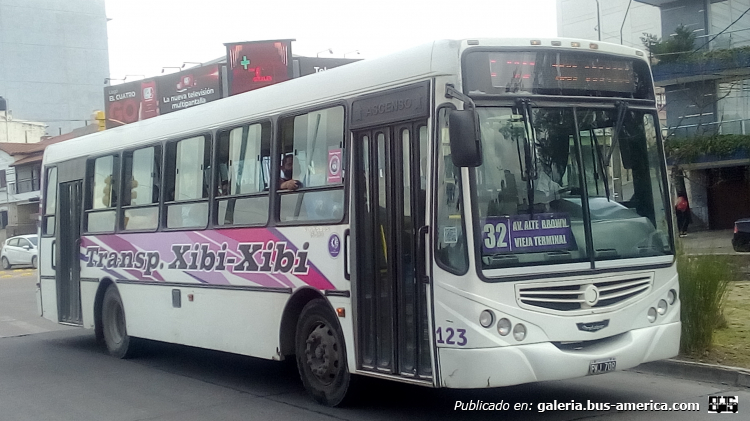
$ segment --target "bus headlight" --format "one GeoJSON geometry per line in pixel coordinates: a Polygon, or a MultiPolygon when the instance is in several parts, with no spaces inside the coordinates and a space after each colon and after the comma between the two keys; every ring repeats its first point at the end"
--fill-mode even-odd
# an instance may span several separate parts
{"type": "Polygon", "coordinates": [[[508,319],[504,318],[503,318],[498,321],[497,325],[497,329],[498,333],[502,336],[506,336],[510,333],[511,329],[511,323],[508,319]]]}
{"type": "Polygon", "coordinates": [[[668,292],[667,299],[669,305],[672,305],[676,302],[677,296],[676,290],[672,289],[668,292]]]}
{"type": "Polygon", "coordinates": [[[663,315],[666,313],[668,305],[666,300],[662,299],[658,301],[657,307],[657,311],[659,315],[663,315]]]}
{"type": "Polygon", "coordinates": [[[652,323],[656,320],[657,316],[657,311],[654,307],[650,307],[647,314],[648,321],[652,323]]]}
{"type": "Polygon", "coordinates": [[[526,334],[526,329],[524,325],[520,323],[515,325],[513,329],[513,334],[514,338],[518,341],[521,341],[525,338],[526,334]]]}
{"type": "Polygon", "coordinates": [[[489,328],[493,323],[494,321],[494,314],[489,310],[485,310],[481,312],[479,319],[480,325],[485,328],[489,328]]]}

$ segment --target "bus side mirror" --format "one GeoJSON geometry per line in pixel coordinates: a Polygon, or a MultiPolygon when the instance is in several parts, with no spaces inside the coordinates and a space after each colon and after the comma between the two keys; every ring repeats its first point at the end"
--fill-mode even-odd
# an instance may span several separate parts
{"type": "Polygon", "coordinates": [[[482,165],[481,143],[476,112],[472,109],[467,110],[451,110],[449,116],[449,132],[451,156],[454,165],[458,167],[476,167],[482,165]]]}

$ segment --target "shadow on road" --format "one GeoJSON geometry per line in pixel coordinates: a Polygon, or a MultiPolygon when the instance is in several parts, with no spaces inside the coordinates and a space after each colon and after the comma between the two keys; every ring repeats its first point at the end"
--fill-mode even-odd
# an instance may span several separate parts
{"type": "MultiPolygon", "coordinates": [[[[540,413],[538,404],[543,403],[588,403],[647,402],[674,399],[655,395],[657,389],[643,384],[643,377],[639,380],[636,373],[624,372],[567,381],[537,383],[500,388],[471,390],[435,389],[370,378],[359,378],[357,398],[346,408],[328,408],[315,404],[303,390],[294,361],[276,362],[221,352],[145,340],[137,357],[126,362],[248,394],[251,398],[265,399],[342,419],[391,419],[407,417],[411,419],[487,419],[490,415],[487,410],[453,411],[457,403],[483,402],[503,405],[502,418],[507,420],[536,419],[570,419],[598,412],[556,411],[540,413]]],[[[83,353],[105,355],[106,349],[95,341],[93,333],[87,331],[73,336],[59,336],[46,341],[56,346],[83,353]]],[[[597,411],[601,413],[615,411],[597,411]]]]}

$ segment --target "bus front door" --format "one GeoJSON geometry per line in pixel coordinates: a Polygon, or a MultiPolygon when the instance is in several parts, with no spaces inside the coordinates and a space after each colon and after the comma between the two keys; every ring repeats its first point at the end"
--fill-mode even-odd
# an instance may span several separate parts
{"type": "Polygon", "coordinates": [[[65,323],[80,325],[82,321],[80,290],[80,247],[82,200],[82,180],[60,183],[59,192],[60,207],[59,218],[60,218],[55,259],[58,263],[56,267],[56,275],[59,321],[65,323]]]}
{"type": "Polygon", "coordinates": [[[422,281],[425,277],[424,248],[418,239],[425,236],[425,214],[427,163],[427,126],[423,120],[356,131],[354,174],[357,192],[352,196],[356,203],[356,227],[353,234],[356,257],[356,302],[358,338],[358,369],[366,371],[424,380],[432,379],[432,366],[427,309],[427,285],[422,281]]]}

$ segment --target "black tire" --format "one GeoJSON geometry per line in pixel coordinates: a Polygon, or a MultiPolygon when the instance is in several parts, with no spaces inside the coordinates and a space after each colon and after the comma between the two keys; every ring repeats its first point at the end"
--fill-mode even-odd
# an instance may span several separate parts
{"type": "Polygon", "coordinates": [[[295,339],[295,347],[298,370],[303,384],[305,388],[315,401],[321,404],[329,406],[338,406],[343,404],[347,398],[352,395],[350,388],[351,376],[348,370],[344,337],[337,319],[325,301],[321,299],[315,299],[305,305],[298,320],[295,339]]]}
{"type": "Polygon", "coordinates": [[[37,269],[38,267],[38,261],[37,256],[32,256],[31,265],[34,269],[37,269]]]}
{"type": "Polygon", "coordinates": [[[7,258],[3,256],[2,259],[2,266],[4,270],[9,270],[11,267],[7,258]]]}
{"type": "Polygon", "coordinates": [[[104,295],[102,303],[102,312],[101,316],[104,340],[109,353],[113,356],[119,358],[131,358],[134,354],[137,343],[135,338],[131,338],[127,333],[125,316],[123,304],[117,288],[115,284],[111,284],[107,288],[104,295]]]}

